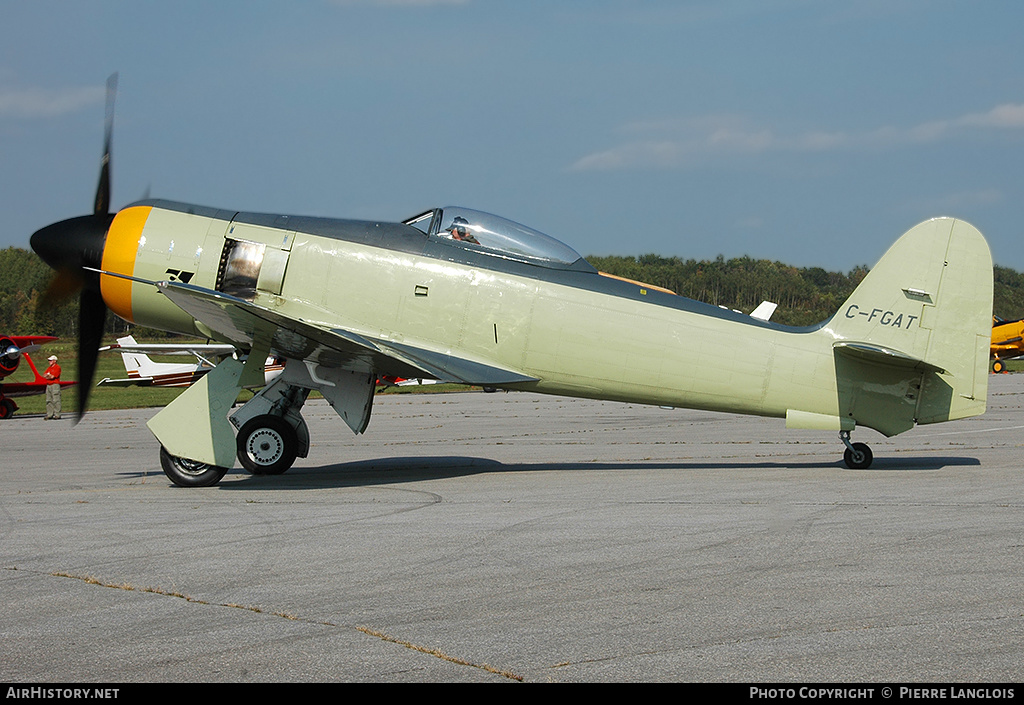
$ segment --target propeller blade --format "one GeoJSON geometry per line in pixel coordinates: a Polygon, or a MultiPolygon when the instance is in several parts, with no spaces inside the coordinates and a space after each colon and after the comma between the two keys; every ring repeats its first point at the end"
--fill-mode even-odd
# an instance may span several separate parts
{"type": "Polygon", "coordinates": [[[111,160],[114,108],[119,74],[113,73],[107,82],[105,140],[99,180],[92,214],[68,219],[44,227],[33,234],[30,241],[31,247],[57,273],[43,297],[44,305],[51,305],[79,291],[79,329],[78,356],[80,381],[77,420],[81,419],[85,412],[96,369],[97,360],[107,314],[107,309],[100,290],[99,275],[95,272],[100,268],[108,230],[115,216],[110,213],[111,193],[111,160]]]}
{"type": "Polygon", "coordinates": [[[110,174],[114,110],[118,81],[118,74],[114,73],[107,80],[104,151],[101,163],[101,168],[93,212],[97,215],[109,213],[110,209],[111,195],[110,174]]]}
{"type": "Polygon", "coordinates": [[[99,291],[92,287],[87,287],[82,290],[80,299],[78,361],[79,365],[78,406],[77,420],[81,420],[86,410],[89,393],[92,387],[107,313],[107,308],[99,291]]]}
{"type": "Polygon", "coordinates": [[[57,271],[40,298],[39,307],[44,310],[49,310],[55,308],[80,292],[84,284],[81,273],[66,267],[63,267],[57,271]]]}

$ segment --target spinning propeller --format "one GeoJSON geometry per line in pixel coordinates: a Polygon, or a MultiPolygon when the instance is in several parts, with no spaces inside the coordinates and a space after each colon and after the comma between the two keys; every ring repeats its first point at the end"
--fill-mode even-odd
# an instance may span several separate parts
{"type": "Polygon", "coordinates": [[[78,420],[84,414],[95,371],[107,310],[100,291],[99,274],[84,268],[100,269],[107,232],[114,217],[110,212],[110,169],[114,106],[117,90],[118,74],[114,73],[107,81],[105,139],[99,180],[92,214],[69,219],[44,227],[33,234],[30,240],[31,248],[57,272],[42,300],[45,305],[51,305],[75,293],[79,294],[79,336],[78,347],[79,375],[78,420]]]}

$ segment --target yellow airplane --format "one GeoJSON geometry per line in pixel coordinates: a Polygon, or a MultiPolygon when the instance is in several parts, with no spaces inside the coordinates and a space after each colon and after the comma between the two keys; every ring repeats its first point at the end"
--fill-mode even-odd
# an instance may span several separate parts
{"type": "Polygon", "coordinates": [[[994,316],[991,339],[991,370],[995,373],[1000,373],[1006,370],[1005,361],[1024,355],[1024,319],[1008,321],[994,316]]]}
{"type": "Polygon", "coordinates": [[[353,432],[362,434],[369,423],[377,376],[430,379],[503,389],[777,417],[793,428],[839,432],[850,468],[867,468],[873,460],[870,448],[849,438],[858,424],[892,437],[913,427],[983,414],[986,408],[993,271],[989,247],[977,229],[959,219],[935,218],[910,229],[888,251],[834,316],[816,326],[793,328],[601,274],[569,246],[535,230],[500,217],[460,207],[435,208],[396,223],[239,212],[161,200],[144,200],[109,213],[111,117],[109,105],[105,149],[94,213],[44,227],[31,237],[32,248],[54,269],[82,277],[81,377],[88,382],[94,373],[98,334],[108,309],[129,322],[232,344],[246,360],[227,358],[147,423],[159,442],[162,467],[172,482],[185,486],[215,485],[236,461],[255,474],[281,474],[309,450],[309,433],[301,412],[310,389],[319,391],[353,432]],[[281,376],[242,406],[231,408],[240,388],[262,380],[264,362],[271,354],[287,361],[281,376]]]}

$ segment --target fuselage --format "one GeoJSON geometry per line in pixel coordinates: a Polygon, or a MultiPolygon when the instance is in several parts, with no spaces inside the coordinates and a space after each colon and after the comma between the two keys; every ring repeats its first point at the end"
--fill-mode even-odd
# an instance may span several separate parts
{"type": "MultiPolygon", "coordinates": [[[[293,318],[383,340],[439,351],[516,371],[538,380],[514,385],[544,393],[777,416],[794,408],[835,415],[838,407],[832,344],[836,338],[827,325],[810,329],[787,328],[645,286],[601,275],[582,259],[570,262],[495,251],[446,239],[411,225],[238,213],[163,202],[145,202],[120,211],[109,230],[102,269],[149,281],[172,279],[233,294],[293,318]]],[[[105,303],[121,317],[142,325],[194,335],[218,337],[146,284],[104,275],[100,280],[105,303]]]]}

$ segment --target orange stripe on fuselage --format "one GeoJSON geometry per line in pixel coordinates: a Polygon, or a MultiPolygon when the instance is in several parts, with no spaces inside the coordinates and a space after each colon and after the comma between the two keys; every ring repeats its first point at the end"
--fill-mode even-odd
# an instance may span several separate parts
{"type": "MultiPolygon", "coordinates": [[[[105,271],[133,277],[135,263],[144,226],[152,209],[150,206],[137,206],[121,210],[115,217],[108,231],[102,259],[102,268],[105,271]]],[[[132,281],[117,277],[101,275],[100,280],[102,296],[109,309],[122,318],[133,322],[132,311],[132,281]]]]}

